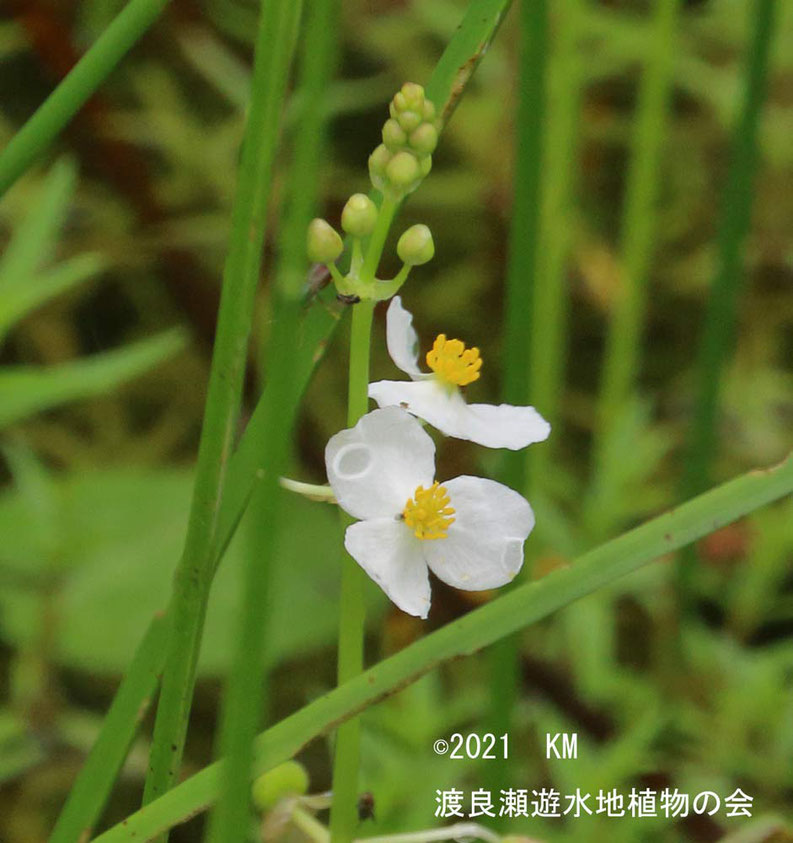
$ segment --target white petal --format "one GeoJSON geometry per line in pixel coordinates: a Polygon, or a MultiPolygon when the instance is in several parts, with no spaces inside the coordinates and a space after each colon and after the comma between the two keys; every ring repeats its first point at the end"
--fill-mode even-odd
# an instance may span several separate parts
{"type": "Polygon", "coordinates": [[[487,479],[462,476],[443,484],[448,491],[451,506],[455,509],[455,521],[449,526],[447,538],[422,541],[422,548],[429,567],[443,581],[454,587],[466,590],[481,590],[501,586],[511,581],[521,568],[523,560],[523,543],[533,528],[535,519],[529,504],[521,495],[505,486],[487,479]]]}
{"type": "Polygon", "coordinates": [[[411,313],[401,306],[401,296],[394,296],[389,305],[386,317],[386,331],[387,347],[392,360],[399,368],[413,379],[419,378],[422,374],[418,367],[418,337],[412,325],[413,318],[411,313]]]}
{"type": "Polygon", "coordinates": [[[494,405],[486,404],[471,404],[465,406],[466,411],[458,416],[458,437],[471,440],[487,447],[519,450],[531,444],[543,441],[548,438],[551,430],[550,424],[531,406],[515,406],[507,404],[494,405]]]}
{"type": "Polygon", "coordinates": [[[364,570],[383,590],[389,598],[404,612],[423,618],[427,617],[430,604],[430,587],[427,567],[420,547],[421,541],[415,538],[403,522],[393,518],[387,519],[383,518],[359,522],[348,527],[345,536],[345,548],[364,570]]]}
{"type": "Polygon", "coordinates": [[[403,410],[395,407],[369,412],[353,428],[344,430],[330,438],[325,451],[326,468],[329,481],[340,506],[351,515],[360,519],[397,516],[420,484],[426,486],[433,482],[435,448],[431,438],[416,420],[403,410]]]}
{"type": "Polygon", "coordinates": [[[415,382],[381,381],[369,385],[369,394],[381,407],[398,406],[423,419],[447,436],[468,440],[492,448],[506,448],[518,450],[547,438],[550,432],[550,426],[533,407],[524,407],[508,405],[466,404],[458,388],[448,389],[435,378],[431,376],[415,382]]]}

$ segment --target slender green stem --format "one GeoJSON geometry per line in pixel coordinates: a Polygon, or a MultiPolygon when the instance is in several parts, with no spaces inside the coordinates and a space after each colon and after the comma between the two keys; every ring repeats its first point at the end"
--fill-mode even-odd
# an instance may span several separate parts
{"type": "Polygon", "coordinates": [[[380,261],[387,236],[398,207],[397,202],[385,195],[380,206],[374,230],[371,235],[360,275],[361,280],[368,282],[373,280],[376,276],[377,269],[380,261]]]}
{"type": "MultiPolygon", "coordinates": [[[[365,574],[349,555],[343,553],[341,582],[337,677],[339,686],[359,675],[363,669],[363,649],[365,626],[365,609],[364,598],[365,574]]],[[[339,728],[336,737],[333,773],[333,801],[331,811],[331,831],[333,843],[350,843],[355,833],[360,740],[360,721],[354,717],[339,728]]],[[[350,345],[348,408],[348,426],[353,427],[368,409],[368,397],[370,341],[374,302],[362,301],[353,308],[350,345]]],[[[351,519],[342,514],[342,522],[345,528],[351,523],[351,519]]],[[[380,249],[385,240],[386,229],[382,235],[380,249]]],[[[374,262],[375,269],[379,260],[379,254],[374,262]]],[[[367,263],[372,253],[370,244],[367,263]]]]}
{"type": "Polygon", "coordinates": [[[720,394],[721,377],[733,337],[739,293],[741,288],[743,251],[751,220],[752,189],[758,156],[758,130],[761,112],[766,96],[771,45],[774,30],[777,4],[776,0],[757,0],[747,7],[752,10],[753,30],[745,70],[743,101],[733,136],[729,170],[722,202],[722,212],[717,241],[718,265],[709,296],[697,363],[697,396],[683,479],[682,490],[685,497],[697,494],[707,485],[717,439],[716,417],[720,394]]]}
{"type": "Polygon", "coordinates": [[[257,39],[250,112],[244,143],[233,217],[229,254],[226,262],[215,344],[190,517],[184,551],[176,573],[170,611],[173,623],[154,731],[150,765],[144,795],[144,805],[170,788],[180,767],[194,687],[196,667],[208,597],[217,556],[220,504],[235,433],[259,272],[267,202],[281,110],[294,39],[295,13],[292,2],[284,0],[264,4],[257,39]]]}
{"type": "MultiPolygon", "coordinates": [[[[548,42],[548,0],[522,3],[520,7],[520,73],[515,142],[514,191],[504,314],[505,325],[504,344],[509,351],[504,357],[503,398],[505,402],[521,405],[532,403],[529,382],[530,362],[531,310],[539,245],[542,160],[542,143],[545,109],[546,58],[548,42]]],[[[511,636],[495,644],[490,653],[490,722],[488,730],[495,734],[509,732],[519,684],[519,639],[511,636]]],[[[525,458],[521,453],[511,452],[505,456],[501,480],[513,488],[525,488],[525,458]]],[[[507,786],[510,772],[508,763],[485,765],[488,778],[488,789],[496,793],[507,786]]]]}
{"type": "MultiPolygon", "coordinates": [[[[310,704],[260,735],[255,743],[253,775],[257,775],[295,755],[309,741],[447,661],[473,653],[549,615],[576,600],[606,586],[658,558],[695,541],[729,523],[793,492],[793,455],[774,468],[750,472],[720,486],[582,555],[567,568],[557,570],[542,579],[523,585],[431,633],[310,704]]],[[[219,764],[213,764],[99,837],[93,843],[135,843],[147,839],[207,808],[217,797],[223,770],[219,764]]]]}
{"type": "Polygon", "coordinates": [[[37,157],[54,139],[74,115],[98,88],[122,58],[154,22],[168,4],[169,0],[131,0],[128,4],[4,149],[0,155],[0,197],[24,173],[37,157]]]}
{"type": "MultiPolygon", "coordinates": [[[[771,44],[774,32],[777,8],[777,0],[758,0],[750,5],[753,29],[745,69],[743,102],[734,130],[729,170],[723,198],[717,241],[717,270],[711,286],[696,364],[696,396],[693,420],[688,439],[681,485],[681,497],[685,499],[696,494],[707,486],[718,439],[717,418],[723,372],[732,344],[741,285],[743,252],[751,221],[752,189],[758,156],[758,127],[767,89],[771,44]]],[[[696,551],[692,547],[680,555],[677,569],[679,593],[685,602],[691,591],[691,580],[696,564],[696,551]]]]}
{"type": "MultiPolygon", "coordinates": [[[[213,813],[207,832],[207,840],[228,843],[248,839],[249,787],[252,741],[260,726],[265,698],[265,635],[269,622],[269,589],[275,557],[281,496],[279,478],[287,462],[290,435],[296,406],[294,338],[298,332],[303,279],[306,273],[305,232],[315,206],[326,119],[325,98],[333,63],[338,0],[317,0],[309,6],[304,33],[300,80],[303,109],[289,180],[288,201],[275,280],[274,323],[266,360],[268,386],[260,450],[267,471],[251,502],[256,526],[253,536],[255,544],[248,555],[237,650],[224,697],[219,742],[219,754],[225,757],[224,789],[217,810],[213,813]]],[[[286,0],[283,13],[287,15],[286,32],[293,40],[302,5],[286,0]]]]}
{"type": "MultiPolygon", "coordinates": [[[[558,46],[549,66],[548,93],[548,126],[544,136],[543,163],[545,179],[542,189],[541,234],[542,249],[537,254],[536,281],[532,286],[532,295],[529,364],[532,402],[554,428],[558,420],[563,381],[566,312],[568,303],[567,264],[575,224],[573,202],[578,170],[577,161],[581,91],[582,65],[580,39],[585,10],[581,0],[569,0],[556,6],[558,17],[558,46]]],[[[527,489],[536,490],[546,476],[551,447],[559,435],[558,430],[547,444],[526,449],[527,489]]]]}
{"type": "Polygon", "coordinates": [[[124,761],[142,720],[146,714],[157,687],[159,674],[164,666],[164,643],[168,638],[167,617],[154,618],[142,641],[139,656],[133,662],[108,712],[100,734],[78,779],[71,791],[50,838],[50,843],[75,843],[91,829],[98,817],[98,810],[91,811],[89,806],[103,804],[124,761]]]}
{"type": "Polygon", "coordinates": [[[661,172],[660,162],[665,138],[673,76],[677,22],[681,0],[657,0],[645,70],[641,80],[621,224],[621,279],[607,336],[602,382],[598,402],[598,416],[594,448],[595,484],[602,473],[597,469],[603,459],[603,450],[618,417],[635,386],[641,343],[641,335],[647,306],[648,270],[652,258],[657,215],[655,211],[661,172]]]}

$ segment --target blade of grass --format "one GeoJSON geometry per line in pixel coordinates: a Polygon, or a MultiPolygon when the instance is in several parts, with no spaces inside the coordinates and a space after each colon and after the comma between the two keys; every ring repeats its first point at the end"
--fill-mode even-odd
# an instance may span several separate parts
{"type": "Polygon", "coordinates": [[[593,543],[603,539],[612,525],[603,523],[598,517],[598,482],[603,474],[598,469],[603,459],[603,449],[626,402],[635,386],[641,345],[641,335],[647,307],[648,271],[652,258],[657,215],[655,210],[661,173],[660,163],[666,132],[673,77],[677,23],[681,0],[657,0],[649,39],[646,63],[640,84],[621,225],[621,273],[620,284],[608,330],[593,452],[593,486],[588,507],[588,534],[593,543]]]}
{"type": "MultiPolygon", "coordinates": [[[[268,385],[260,450],[267,471],[252,500],[258,542],[248,555],[237,652],[224,694],[218,753],[226,759],[223,792],[207,829],[207,839],[219,843],[240,843],[248,837],[250,771],[253,739],[260,728],[264,696],[264,635],[268,622],[268,592],[275,551],[273,537],[277,531],[281,491],[278,480],[286,465],[294,414],[284,408],[296,408],[297,400],[293,400],[295,359],[293,344],[300,313],[300,299],[306,271],[305,234],[315,207],[327,119],[326,99],[334,64],[339,0],[315,0],[307,9],[302,48],[300,92],[303,110],[295,142],[279,261],[275,274],[274,305],[275,319],[266,362],[268,385]]],[[[294,4],[292,13],[297,15],[299,4],[294,4]]]]}
{"type": "MultiPolygon", "coordinates": [[[[520,4],[519,84],[514,146],[515,152],[513,200],[504,309],[505,332],[504,339],[505,349],[502,397],[505,402],[518,405],[530,404],[530,343],[533,299],[540,240],[543,136],[546,108],[546,60],[549,24],[547,0],[535,0],[520,4]]],[[[518,688],[518,638],[512,637],[496,643],[489,654],[490,682],[490,721],[488,730],[494,734],[509,732],[518,688]]],[[[512,488],[525,489],[525,456],[512,451],[504,457],[501,481],[512,488]]],[[[489,791],[497,793],[506,788],[510,773],[509,764],[485,765],[489,791]]]]}
{"type": "Polygon", "coordinates": [[[74,115],[99,87],[121,59],[154,22],[167,5],[169,0],[131,0],[106,30],[21,129],[16,134],[0,154],[0,197],[28,168],[40,153],[44,151],[74,115]]]}
{"type": "Polygon", "coordinates": [[[209,593],[217,557],[220,504],[235,436],[260,264],[268,198],[288,71],[291,64],[297,8],[288,0],[274,0],[263,5],[255,52],[251,102],[233,212],[230,246],[226,263],[191,512],[183,555],[177,568],[171,604],[172,630],[155,723],[149,771],[144,792],[144,805],[170,788],[180,768],[194,688],[196,667],[209,593]]]}
{"type": "MultiPolygon", "coordinates": [[[[574,601],[605,586],[661,556],[666,555],[775,500],[793,493],[793,454],[777,467],[746,473],[582,555],[568,568],[557,570],[542,579],[521,586],[428,635],[293,714],[256,738],[253,774],[258,774],[295,755],[306,743],[446,661],[472,653],[543,618],[574,601]]],[[[152,837],[207,808],[218,796],[223,766],[214,763],[97,838],[94,843],[132,843],[152,837]]]]}
{"type": "MultiPolygon", "coordinates": [[[[531,402],[554,427],[558,420],[563,381],[566,312],[569,297],[566,283],[567,265],[575,224],[573,203],[578,170],[577,162],[582,85],[581,37],[585,8],[582,0],[570,0],[557,6],[558,22],[558,47],[549,67],[549,95],[548,122],[543,149],[545,181],[542,187],[541,234],[542,250],[538,255],[531,313],[529,364],[530,369],[531,402]]],[[[526,490],[535,490],[545,475],[550,454],[549,443],[526,449],[526,490]]]]}
{"type": "Polygon", "coordinates": [[[752,190],[758,155],[757,135],[760,117],[766,97],[770,52],[776,13],[777,0],[759,0],[751,6],[753,31],[745,68],[743,100],[733,136],[729,168],[722,203],[722,211],[717,242],[717,269],[711,287],[697,362],[697,395],[682,486],[683,496],[694,495],[707,485],[717,437],[716,417],[720,393],[720,381],[733,338],[738,300],[741,286],[743,251],[751,220],[752,190]]]}
{"type": "MultiPolygon", "coordinates": [[[[775,25],[777,6],[776,0],[757,0],[752,9],[752,36],[745,67],[743,101],[733,134],[731,155],[717,239],[717,269],[710,290],[696,364],[696,395],[693,419],[689,433],[681,485],[681,497],[685,498],[697,493],[707,486],[717,442],[718,426],[717,418],[723,372],[733,340],[742,278],[743,249],[751,222],[752,192],[758,156],[758,125],[766,97],[771,46],[775,25]]],[[[687,602],[697,555],[693,548],[681,553],[677,568],[678,592],[683,602],[687,602]]]]}
{"type": "MultiPolygon", "coordinates": [[[[427,95],[439,107],[441,114],[450,115],[492,39],[510,0],[475,0],[468,9],[462,22],[440,59],[426,87],[427,95]]],[[[264,473],[259,448],[264,432],[267,389],[259,402],[229,466],[228,477],[219,513],[219,540],[214,562],[216,569],[254,490],[264,473]]],[[[83,798],[69,797],[63,811],[69,811],[72,820],[57,843],[79,841],[84,831],[96,822],[113,784],[113,771],[119,769],[137,723],[131,720],[124,723],[118,720],[113,731],[104,723],[100,736],[77,780],[78,786],[91,766],[108,771],[102,787],[80,789],[83,798]],[[113,739],[101,740],[108,733],[113,739]]],[[[296,379],[300,386],[292,398],[297,400],[322,356],[340,319],[332,291],[325,291],[305,314],[295,351],[298,371],[296,379]]],[[[129,672],[118,692],[137,696],[142,705],[148,695],[147,687],[132,682],[132,677],[146,670],[146,652],[141,644],[136,652],[129,672]]],[[[149,666],[152,672],[159,675],[163,672],[168,641],[162,629],[157,639],[161,647],[154,647],[149,666]]]]}
{"type": "Polygon", "coordinates": [[[142,641],[136,658],[133,662],[105,718],[101,732],[74,786],[49,839],[49,843],[75,843],[81,839],[88,840],[99,811],[86,811],[84,807],[96,803],[96,793],[105,794],[96,808],[101,809],[111,784],[122,767],[141,721],[145,716],[157,688],[164,661],[164,642],[168,640],[167,615],[153,619],[142,641]]]}

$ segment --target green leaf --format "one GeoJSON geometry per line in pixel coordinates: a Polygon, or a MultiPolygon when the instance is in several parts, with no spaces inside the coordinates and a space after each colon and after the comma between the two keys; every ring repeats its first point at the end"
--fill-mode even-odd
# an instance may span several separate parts
{"type": "Polygon", "coordinates": [[[50,299],[95,276],[103,269],[105,262],[100,255],[93,253],[84,253],[58,265],[46,273],[18,278],[19,283],[4,284],[0,277],[0,342],[4,337],[10,328],[25,315],[50,299]]]}
{"type": "MultiPolygon", "coordinates": [[[[192,481],[191,473],[183,470],[147,472],[127,469],[80,473],[52,481],[51,492],[54,501],[45,514],[31,510],[29,495],[13,489],[0,496],[0,529],[5,539],[1,560],[4,568],[18,574],[57,575],[64,580],[58,595],[59,610],[56,659],[59,664],[92,672],[118,674],[129,664],[147,621],[166,606],[174,568],[183,541],[192,481]],[[47,535],[46,548],[42,548],[41,535],[47,535]]],[[[279,564],[274,572],[271,624],[261,635],[267,640],[267,660],[270,665],[315,650],[332,642],[336,626],[337,565],[317,548],[339,547],[339,526],[335,508],[291,496],[284,500],[282,526],[276,541],[279,564]]],[[[244,555],[248,545],[243,534],[232,546],[213,586],[200,662],[201,672],[219,676],[227,670],[233,646],[234,619],[239,603],[244,555]]],[[[34,633],[39,602],[31,588],[5,587],[0,595],[1,636],[16,647],[28,645],[34,633]]],[[[373,589],[369,591],[377,607],[384,605],[373,589]]]]}
{"type": "Polygon", "coordinates": [[[139,375],[163,361],[182,348],[185,340],[182,332],[175,329],[111,352],[105,352],[83,360],[72,361],[48,367],[19,366],[0,369],[0,429],[31,415],[67,402],[102,394],[139,375]]]}

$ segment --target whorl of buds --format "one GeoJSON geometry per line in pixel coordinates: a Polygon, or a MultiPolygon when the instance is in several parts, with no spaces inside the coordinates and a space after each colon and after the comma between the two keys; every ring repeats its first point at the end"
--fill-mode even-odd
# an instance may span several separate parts
{"type": "Polygon", "coordinates": [[[270,811],[284,798],[290,796],[301,796],[307,793],[309,785],[308,775],[304,767],[294,760],[289,760],[266,772],[260,776],[254,781],[251,792],[253,803],[258,810],[263,813],[270,811]]]}
{"type": "Polygon", "coordinates": [[[377,208],[370,198],[364,194],[357,193],[351,196],[346,203],[342,212],[341,223],[343,230],[354,237],[365,237],[371,234],[376,224],[378,213],[377,208]]]}
{"type": "Polygon", "coordinates": [[[435,106],[425,98],[424,88],[414,83],[405,83],[392,100],[389,107],[391,118],[383,125],[382,136],[383,143],[375,149],[369,159],[370,176],[374,186],[384,192],[389,192],[396,198],[400,198],[415,190],[432,167],[432,155],[438,143],[438,128],[435,106]]]}
{"type": "Polygon", "coordinates": [[[343,250],[343,242],[338,232],[323,219],[316,218],[309,224],[307,235],[307,255],[311,262],[326,264],[333,263],[338,259],[343,250]]]}
{"type": "Polygon", "coordinates": [[[426,225],[417,224],[406,230],[399,239],[397,245],[397,252],[400,259],[408,266],[417,266],[427,263],[434,255],[434,243],[430,229],[426,225]]]}

